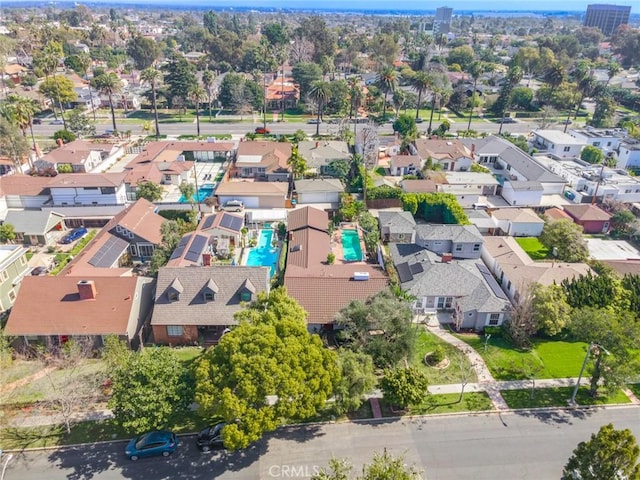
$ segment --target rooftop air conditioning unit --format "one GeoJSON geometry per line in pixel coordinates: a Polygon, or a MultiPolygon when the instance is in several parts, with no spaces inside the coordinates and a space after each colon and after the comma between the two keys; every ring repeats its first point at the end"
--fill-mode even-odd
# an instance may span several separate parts
{"type": "Polygon", "coordinates": [[[365,281],[369,280],[369,272],[354,272],[353,279],[355,281],[365,281]]]}

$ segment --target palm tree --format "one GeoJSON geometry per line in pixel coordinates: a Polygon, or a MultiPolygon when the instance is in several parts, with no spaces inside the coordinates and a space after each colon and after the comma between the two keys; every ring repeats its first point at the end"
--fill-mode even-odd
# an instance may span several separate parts
{"type": "Polygon", "coordinates": [[[328,82],[321,81],[317,81],[313,83],[311,88],[309,92],[309,97],[314,100],[317,104],[317,113],[316,132],[316,136],[319,136],[319,132],[320,124],[322,116],[323,109],[331,95],[331,91],[330,86],[328,82]]]}
{"type": "Polygon", "coordinates": [[[565,69],[561,62],[554,62],[550,67],[545,73],[544,78],[544,82],[548,84],[550,87],[555,88],[559,87],[565,80],[565,69]]]}
{"type": "MultiPolygon", "coordinates": [[[[476,95],[477,83],[478,80],[485,70],[485,66],[484,62],[479,61],[475,61],[469,66],[468,72],[473,79],[473,88],[472,99],[476,95]]],[[[467,131],[469,132],[473,113],[473,102],[471,106],[468,123],[467,131]]]]}
{"type": "Polygon", "coordinates": [[[122,89],[122,84],[120,79],[114,72],[99,75],[94,81],[97,89],[101,94],[108,96],[114,133],[117,132],[117,128],[113,100],[113,95],[119,93],[122,89]]]}
{"type": "Polygon", "coordinates": [[[13,112],[13,119],[22,132],[23,135],[26,139],[26,131],[29,127],[34,151],[36,151],[36,144],[32,126],[33,124],[33,117],[39,110],[35,102],[32,100],[26,97],[15,95],[9,95],[8,102],[13,112]]]}
{"type": "Polygon", "coordinates": [[[211,70],[205,69],[202,75],[202,80],[205,91],[206,89],[208,103],[209,119],[211,122],[212,116],[211,108],[212,102],[212,88],[215,76],[211,70]]]}
{"type": "Polygon", "coordinates": [[[156,89],[158,81],[162,75],[160,71],[153,67],[149,67],[141,72],[141,80],[147,83],[151,86],[152,94],[152,105],[154,113],[155,126],[155,130],[156,140],[158,140],[160,135],[159,128],[158,114],[157,107],[157,94],[156,89]]]}
{"type": "Polygon", "coordinates": [[[397,84],[397,76],[396,72],[392,66],[384,66],[379,74],[378,74],[376,82],[379,88],[384,92],[383,115],[384,117],[386,114],[387,102],[387,98],[389,93],[395,91],[397,84]]]}
{"type": "Polygon", "coordinates": [[[200,104],[206,97],[206,93],[204,89],[199,85],[195,85],[190,89],[189,94],[189,98],[195,103],[196,109],[196,115],[197,135],[199,138],[200,134],[200,116],[199,114],[200,104]]]}
{"type": "Polygon", "coordinates": [[[431,75],[427,72],[423,71],[418,71],[408,80],[411,86],[418,94],[416,110],[416,121],[419,117],[419,114],[422,98],[423,93],[431,87],[433,83],[433,79],[431,75]]]}
{"type": "Polygon", "coordinates": [[[358,111],[362,105],[364,99],[364,95],[357,76],[351,76],[347,81],[349,92],[349,118],[353,119],[354,111],[358,116],[358,111]]]}
{"type": "MultiPolygon", "coordinates": [[[[41,60],[41,65],[48,80],[50,74],[53,76],[57,94],[57,100],[63,122],[64,129],[66,129],[66,121],[64,115],[64,108],[60,99],[58,80],[56,73],[60,60],[63,55],[62,46],[57,42],[50,42],[43,48],[41,60]]],[[[53,108],[54,115],[57,119],[55,108],[53,108]]]]}
{"type": "MultiPolygon", "coordinates": [[[[88,72],[92,65],[92,60],[90,56],[86,53],[82,53],[78,55],[78,61],[80,66],[81,66],[87,80],[88,80],[88,72]]],[[[90,100],[94,123],[96,122],[96,112],[93,103],[92,90],[90,82],[88,86],[89,92],[90,100]]]]}
{"type": "Polygon", "coordinates": [[[612,78],[619,73],[622,69],[622,67],[617,62],[613,61],[609,63],[607,67],[607,71],[608,77],[606,83],[604,84],[608,86],[608,85],[612,78]]]}

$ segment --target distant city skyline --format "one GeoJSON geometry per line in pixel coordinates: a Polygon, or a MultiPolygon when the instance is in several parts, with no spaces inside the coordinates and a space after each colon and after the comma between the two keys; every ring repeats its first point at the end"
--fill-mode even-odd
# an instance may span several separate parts
{"type": "MultiPolygon", "coordinates": [[[[454,9],[454,15],[463,11],[502,11],[511,12],[515,11],[546,12],[569,11],[586,12],[587,5],[596,3],[632,6],[631,15],[640,13],[640,4],[637,0],[592,1],[584,0],[565,0],[561,2],[554,0],[540,0],[533,2],[526,0],[497,1],[479,0],[461,0],[445,2],[436,1],[427,3],[423,0],[406,0],[400,4],[391,5],[385,0],[354,0],[345,4],[344,0],[308,0],[304,1],[292,0],[189,0],[178,4],[173,0],[89,0],[85,1],[79,0],[79,4],[109,4],[114,6],[125,5],[173,6],[179,8],[193,7],[202,8],[209,6],[213,8],[235,7],[254,8],[276,8],[353,10],[419,10],[434,11],[439,7],[450,7],[454,9]]],[[[22,3],[34,4],[34,0],[12,0],[4,2],[7,7],[22,3]]],[[[68,2],[64,0],[59,0],[55,2],[61,5],[68,2]]],[[[43,0],[43,4],[50,3],[43,0]]]]}

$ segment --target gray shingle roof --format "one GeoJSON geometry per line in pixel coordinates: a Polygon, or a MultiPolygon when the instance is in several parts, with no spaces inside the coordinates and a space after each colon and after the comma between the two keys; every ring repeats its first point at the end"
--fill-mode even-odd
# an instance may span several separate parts
{"type": "Polygon", "coordinates": [[[344,192],[344,187],[339,179],[322,179],[303,180],[295,180],[295,189],[297,193],[326,192],[344,192]]]}
{"type": "Polygon", "coordinates": [[[303,141],[298,143],[298,152],[305,160],[309,168],[317,168],[326,165],[335,160],[343,160],[350,161],[351,155],[348,142],[338,141],[303,141]]]}
{"type": "Polygon", "coordinates": [[[15,232],[27,235],[43,235],[54,227],[54,226],[65,218],[63,216],[54,212],[35,210],[9,210],[7,214],[4,222],[13,226],[15,232]]]}
{"type": "Polygon", "coordinates": [[[154,312],[151,321],[151,325],[235,325],[234,314],[243,308],[241,297],[243,291],[251,292],[254,300],[256,293],[269,290],[269,267],[231,266],[214,266],[212,267],[161,267],[158,273],[154,312]],[[166,293],[171,288],[175,289],[176,283],[180,285],[179,300],[170,302],[166,293]],[[205,301],[204,292],[215,294],[213,301],[205,301]]]}
{"type": "Polygon", "coordinates": [[[422,224],[415,227],[417,237],[423,241],[434,240],[451,241],[455,243],[482,243],[483,239],[478,229],[475,225],[444,225],[422,224]]]}
{"type": "Polygon", "coordinates": [[[396,212],[384,211],[380,211],[378,217],[380,228],[391,234],[400,233],[412,233],[416,225],[413,215],[407,211],[396,212]]]}

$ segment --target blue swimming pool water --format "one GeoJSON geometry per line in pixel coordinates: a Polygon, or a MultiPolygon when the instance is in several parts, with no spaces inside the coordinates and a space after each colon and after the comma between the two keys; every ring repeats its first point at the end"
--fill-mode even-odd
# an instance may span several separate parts
{"type": "Polygon", "coordinates": [[[247,258],[246,265],[251,266],[265,266],[270,267],[270,276],[273,276],[275,272],[278,255],[278,249],[272,247],[271,243],[273,238],[274,231],[271,229],[260,230],[257,246],[251,249],[247,258]]]}
{"type": "Polygon", "coordinates": [[[347,261],[362,261],[362,251],[361,247],[360,240],[357,230],[353,229],[342,229],[341,232],[341,239],[343,248],[344,258],[347,261]]]}
{"type": "MultiPolygon", "coordinates": [[[[194,196],[194,201],[202,202],[208,197],[212,196],[215,189],[214,185],[204,185],[199,188],[197,192],[194,196]]],[[[179,200],[180,203],[188,203],[187,199],[182,195],[179,200]]]]}

